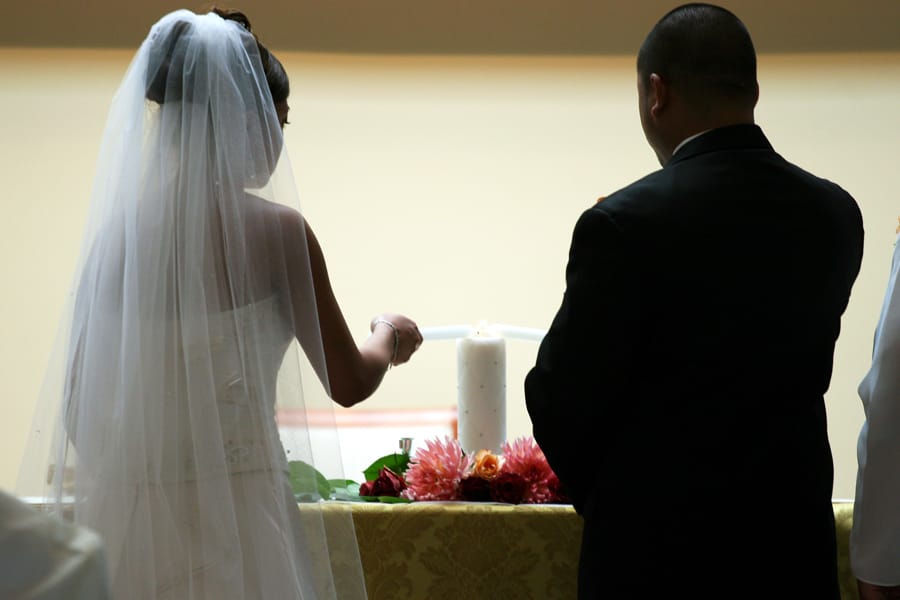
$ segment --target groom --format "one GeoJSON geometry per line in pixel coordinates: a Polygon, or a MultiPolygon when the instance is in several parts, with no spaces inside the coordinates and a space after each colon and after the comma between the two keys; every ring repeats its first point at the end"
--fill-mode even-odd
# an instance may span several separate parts
{"type": "Polygon", "coordinates": [[[833,349],[862,256],[863,232],[860,212],[852,197],[837,185],[803,171],[777,154],[753,118],[758,95],[755,51],[747,29],[735,15],[714,5],[692,4],[674,9],[659,21],[644,41],[637,58],[639,114],[645,135],[663,168],[615,193],[582,214],[574,229],[567,268],[565,296],[524,385],[535,436],[585,521],[579,572],[579,598],[650,598],[686,595],[692,598],[792,598],[822,600],[839,598],[831,492],[833,473],[823,397],[831,377],[833,349]]]}

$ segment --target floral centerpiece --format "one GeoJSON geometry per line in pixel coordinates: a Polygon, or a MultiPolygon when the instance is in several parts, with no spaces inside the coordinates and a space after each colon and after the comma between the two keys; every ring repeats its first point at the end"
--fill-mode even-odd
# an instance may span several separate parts
{"type": "Polygon", "coordinates": [[[545,456],[532,437],[526,436],[503,444],[499,455],[484,449],[473,456],[465,454],[457,440],[447,437],[425,441],[412,457],[406,452],[387,455],[376,460],[364,473],[366,481],[360,484],[347,480],[327,480],[316,473],[311,476],[309,469],[292,464],[292,481],[302,482],[308,488],[312,479],[316,480],[320,496],[346,500],[394,502],[433,501],[461,501],[542,504],[569,502],[545,456]]]}

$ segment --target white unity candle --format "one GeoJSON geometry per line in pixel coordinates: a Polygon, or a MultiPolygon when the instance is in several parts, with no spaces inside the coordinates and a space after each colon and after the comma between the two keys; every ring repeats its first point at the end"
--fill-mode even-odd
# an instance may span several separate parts
{"type": "Polygon", "coordinates": [[[482,323],[469,336],[457,340],[458,418],[458,437],[463,450],[471,456],[483,449],[499,454],[501,446],[506,440],[506,371],[505,340],[482,323]]]}

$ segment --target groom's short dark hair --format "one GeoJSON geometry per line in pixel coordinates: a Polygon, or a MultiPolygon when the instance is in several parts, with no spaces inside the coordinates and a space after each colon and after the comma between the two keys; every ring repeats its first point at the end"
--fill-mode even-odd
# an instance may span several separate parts
{"type": "Polygon", "coordinates": [[[640,48],[637,60],[638,75],[646,87],[651,73],[656,73],[673,88],[678,90],[693,102],[702,103],[723,101],[753,106],[757,98],[756,53],[748,30],[736,15],[725,9],[711,4],[692,3],[677,7],[662,17],[650,32],[640,48]]]}

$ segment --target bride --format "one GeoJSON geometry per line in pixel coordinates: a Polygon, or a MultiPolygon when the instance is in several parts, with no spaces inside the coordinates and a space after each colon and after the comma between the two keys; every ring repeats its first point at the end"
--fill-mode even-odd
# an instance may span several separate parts
{"type": "MultiPolygon", "coordinates": [[[[74,520],[98,531],[104,539],[114,598],[266,599],[366,597],[361,567],[350,515],[312,503],[299,510],[288,482],[288,465],[275,424],[276,403],[289,401],[296,411],[320,411],[313,398],[302,396],[300,349],[333,400],[347,407],[371,395],[389,366],[405,363],[423,340],[414,322],[400,314],[381,315],[371,322],[372,335],[357,348],[331,290],[322,251],[298,207],[294,184],[283,148],[282,129],[287,122],[289,83],[280,62],[252,35],[249,21],[241,12],[216,10],[203,16],[180,10],[156,22],[134,59],[114,99],[103,140],[74,300],[63,328],[60,359],[45,383],[44,398],[63,399],[54,424],[36,423],[31,435],[31,450],[22,472],[39,478],[50,472],[50,495],[58,507],[74,505],[74,520]]],[[[308,432],[295,440],[292,458],[314,465],[333,460],[338,450],[335,431],[324,441],[308,432]]]]}

